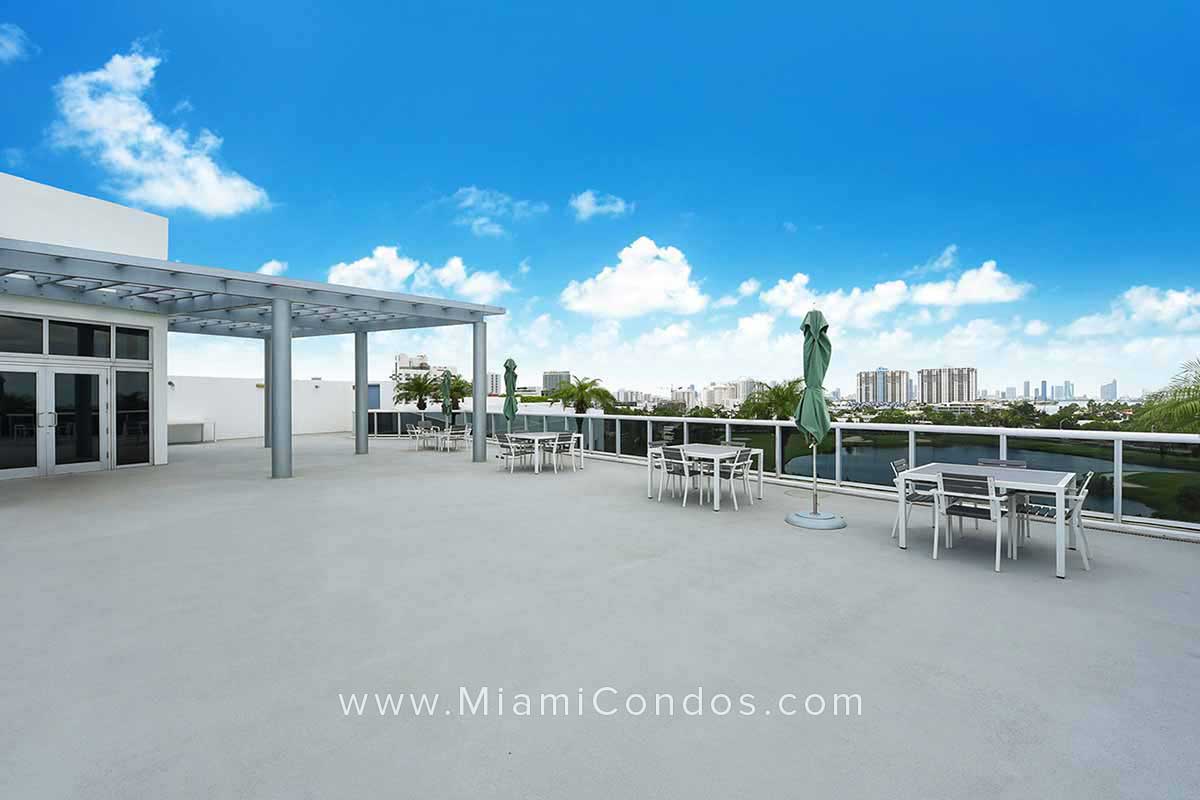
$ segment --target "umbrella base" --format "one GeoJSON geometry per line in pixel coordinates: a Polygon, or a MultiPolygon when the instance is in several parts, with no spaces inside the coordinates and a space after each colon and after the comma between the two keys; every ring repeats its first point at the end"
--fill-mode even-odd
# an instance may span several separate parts
{"type": "Polygon", "coordinates": [[[825,512],[794,512],[786,516],[785,521],[790,525],[801,528],[817,530],[833,530],[845,528],[847,524],[842,516],[825,512]]]}

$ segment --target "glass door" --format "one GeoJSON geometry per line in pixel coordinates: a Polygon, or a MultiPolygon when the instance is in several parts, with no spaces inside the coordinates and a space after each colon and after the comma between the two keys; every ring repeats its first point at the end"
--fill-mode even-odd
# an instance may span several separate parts
{"type": "Polygon", "coordinates": [[[64,368],[53,367],[47,369],[48,377],[50,426],[47,430],[48,442],[48,474],[60,474],[109,468],[110,415],[108,369],[64,368]]]}
{"type": "Polygon", "coordinates": [[[0,479],[38,476],[42,471],[44,460],[41,444],[43,440],[43,426],[49,422],[49,415],[43,412],[44,393],[41,372],[37,367],[0,364],[0,479]]]}
{"type": "Polygon", "coordinates": [[[115,450],[114,459],[116,467],[147,464],[151,462],[151,441],[152,435],[150,413],[151,372],[118,369],[113,371],[114,387],[114,439],[115,450]]]}

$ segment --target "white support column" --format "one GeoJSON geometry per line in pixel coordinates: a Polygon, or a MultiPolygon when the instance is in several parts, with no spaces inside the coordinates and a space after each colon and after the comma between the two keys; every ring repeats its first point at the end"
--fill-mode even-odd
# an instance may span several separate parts
{"type": "Polygon", "coordinates": [[[368,454],[368,352],[367,332],[358,330],[355,334],[355,455],[368,454]]]}
{"type": "Polygon", "coordinates": [[[272,478],[291,478],[293,473],[292,434],[291,301],[276,298],[272,303],[271,359],[272,363],[271,398],[272,420],[272,478]]]}
{"type": "Polygon", "coordinates": [[[472,462],[485,462],[487,458],[486,445],[487,384],[486,322],[480,321],[473,323],[473,393],[472,402],[474,417],[474,423],[472,427],[472,462]]]}
{"type": "Polygon", "coordinates": [[[263,340],[264,350],[264,448],[271,448],[271,381],[272,377],[271,356],[272,341],[268,338],[263,340]]]}

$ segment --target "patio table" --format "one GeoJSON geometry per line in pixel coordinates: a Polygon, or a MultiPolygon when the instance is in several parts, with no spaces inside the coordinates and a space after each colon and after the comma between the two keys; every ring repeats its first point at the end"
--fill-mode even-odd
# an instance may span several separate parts
{"type": "MultiPolygon", "coordinates": [[[[555,440],[560,433],[554,432],[516,432],[508,434],[510,439],[521,439],[532,442],[534,446],[534,474],[541,474],[542,452],[541,441],[555,440]]],[[[580,455],[580,468],[582,468],[583,460],[582,437],[581,433],[573,433],[572,437],[576,440],[580,455]]]]}
{"type": "MultiPolygon", "coordinates": [[[[688,459],[712,460],[714,475],[718,475],[721,460],[734,458],[742,448],[735,445],[692,444],[678,445],[688,459]]],[[[757,458],[758,468],[758,488],[759,500],[763,499],[764,473],[763,463],[764,453],[763,448],[750,448],[752,457],[757,458]]],[[[661,452],[662,447],[650,448],[647,457],[647,497],[652,499],[653,466],[650,454],[656,451],[661,452]]],[[[713,491],[713,511],[720,511],[720,490],[713,491]]]]}
{"type": "Polygon", "coordinates": [[[1010,505],[1015,498],[1015,493],[1050,495],[1054,497],[1055,515],[1056,577],[1065,578],[1067,535],[1065,522],[1066,512],[1066,496],[1068,489],[1074,491],[1076,476],[1073,472],[1024,469],[1008,467],[933,462],[899,473],[895,480],[898,491],[899,521],[897,542],[900,549],[906,549],[907,518],[905,506],[908,484],[936,485],[938,475],[942,473],[992,477],[996,487],[1008,492],[1010,505]]]}

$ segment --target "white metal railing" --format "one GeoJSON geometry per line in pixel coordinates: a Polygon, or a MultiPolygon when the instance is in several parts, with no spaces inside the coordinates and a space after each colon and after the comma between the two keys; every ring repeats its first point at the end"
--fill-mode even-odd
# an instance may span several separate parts
{"type": "MultiPolygon", "coordinates": [[[[1141,530],[1145,525],[1164,526],[1191,533],[1200,532],[1200,523],[1140,516],[1135,512],[1126,514],[1124,492],[1127,445],[1181,445],[1200,448],[1200,434],[1073,430],[947,425],[837,422],[833,424],[834,436],[833,453],[819,454],[833,457],[833,475],[820,477],[822,485],[881,491],[894,491],[888,480],[879,484],[845,479],[849,448],[870,447],[869,443],[846,443],[847,434],[880,433],[907,433],[907,463],[917,466],[920,436],[962,435],[994,437],[996,457],[1007,458],[1010,440],[1038,439],[1112,444],[1111,458],[1104,459],[1112,466],[1112,511],[1087,511],[1090,518],[1111,521],[1117,528],[1141,530]]],[[[776,482],[811,482],[811,463],[804,468],[807,475],[787,473],[784,468],[784,432],[800,435],[792,420],[764,420],[631,415],[540,411],[519,411],[511,430],[565,430],[570,420],[583,420],[584,446],[592,454],[624,460],[645,458],[644,452],[622,452],[626,433],[640,446],[655,439],[655,426],[673,426],[682,443],[692,442],[698,429],[717,428],[715,434],[725,440],[732,439],[735,429],[756,428],[770,429],[773,449],[776,482]],[[611,451],[608,447],[607,423],[612,423],[611,451]],[[642,432],[630,433],[630,426],[645,426],[642,432]]],[[[500,414],[488,413],[492,420],[488,430],[503,430],[507,423],[500,414]]],[[[1060,454],[1049,452],[1045,455],[1097,459],[1098,455],[1060,454]]],[[[1194,453],[1197,484],[1200,488],[1200,451],[1194,453]]],[[[1190,473],[1191,469],[1151,470],[1190,473]]]]}

